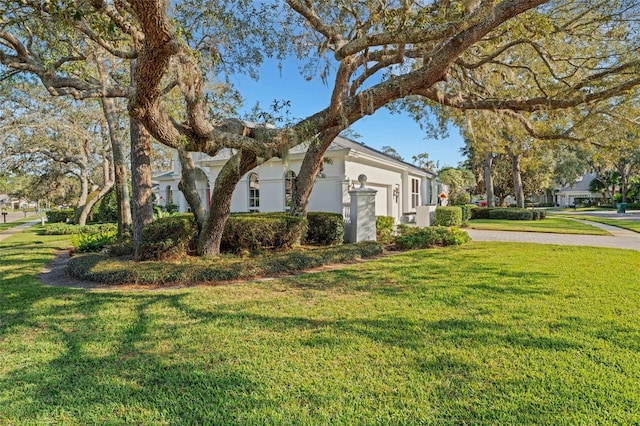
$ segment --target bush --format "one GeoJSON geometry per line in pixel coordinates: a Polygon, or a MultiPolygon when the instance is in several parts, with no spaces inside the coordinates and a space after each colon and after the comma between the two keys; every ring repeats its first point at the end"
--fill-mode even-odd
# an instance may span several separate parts
{"type": "Polygon", "coordinates": [[[462,223],[466,222],[471,219],[471,212],[472,210],[477,208],[478,207],[472,204],[467,204],[463,205],[457,206],[461,208],[462,218],[462,223]]]}
{"type": "Polygon", "coordinates": [[[533,211],[531,210],[520,208],[495,208],[490,211],[489,216],[490,219],[517,220],[533,220],[533,211]]]}
{"type": "Polygon", "coordinates": [[[118,218],[118,210],[116,189],[114,185],[104,196],[104,197],[95,204],[92,209],[92,220],[96,222],[117,222],[118,218]]]}
{"type": "Polygon", "coordinates": [[[376,216],[376,236],[377,240],[383,243],[390,243],[393,239],[393,235],[395,220],[392,216],[376,216]]]}
{"type": "Polygon", "coordinates": [[[81,226],[73,224],[57,223],[47,224],[41,232],[44,235],[62,235],[85,234],[97,234],[107,232],[117,232],[117,224],[112,223],[100,224],[96,224],[81,226]]]}
{"type": "Polygon", "coordinates": [[[402,235],[396,238],[396,247],[403,249],[412,249],[427,248],[437,246],[441,246],[460,245],[468,242],[471,240],[468,233],[457,228],[449,228],[440,226],[425,228],[413,228],[413,230],[408,230],[402,235]]]}
{"type": "Polygon", "coordinates": [[[267,249],[280,249],[289,248],[300,242],[307,231],[307,220],[303,218],[292,216],[282,213],[246,213],[242,214],[232,214],[226,222],[221,244],[221,251],[240,253],[248,251],[254,253],[267,249]]]}
{"type": "Polygon", "coordinates": [[[62,223],[73,222],[75,218],[75,209],[61,209],[59,210],[50,210],[46,212],[47,220],[50,223],[62,223]]]}
{"type": "Polygon", "coordinates": [[[93,234],[77,234],[72,237],[72,243],[75,249],[79,252],[99,252],[109,244],[114,243],[117,239],[117,231],[106,231],[93,234]]]}
{"type": "Polygon", "coordinates": [[[479,208],[472,209],[470,213],[471,213],[471,219],[490,219],[490,212],[496,208],[481,207],[477,207],[479,208]]]}
{"type": "Polygon", "coordinates": [[[337,213],[321,212],[309,212],[307,215],[308,227],[305,239],[305,243],[321,245],[331,245],[342,244],[344,240],[344,234],[345,230],[344,223],[344,219],[342,215],[337,213]]]}
{"type": "Polygon", "coordinates": [[[440,206],[436,208],[435,217],[436,215],[436,225],[441,226],[458,226],[462,224],[462,210],[460,206],[444,207],[440,206]]]}
{"type": "Polygon", "coordinates": [[[356,259],[372,257],[383,252],[382,245],[373,241],[364,241],[354,244],[348,244],[318,248],[306,248],[288,252],[272,253],[267,255],[248,258],[239,258],[228,255],[210,259],[187,260],[178,264],[170,262],[153,262],[135,263],[125,260],[109,258],[100,254],[89,254],[71,257],[68,264],[68,271],[73,277],[109,284],[127,284],[132,283],[158,285],[178,283],[184,285],[215,281],[248,278],[267,275],[280,275],[330,264],[352,262],[356,259]]]}
{"type": "Polygon", "coordinates": [[[197,226],[193,214],[184,214],[184,215],[161,218],[154,221],[144,227],[142,234],[142,239],[140,247],[140,256],[141,260],[161,260],[183,255],[195,251],[197,242],[197,226]]]}

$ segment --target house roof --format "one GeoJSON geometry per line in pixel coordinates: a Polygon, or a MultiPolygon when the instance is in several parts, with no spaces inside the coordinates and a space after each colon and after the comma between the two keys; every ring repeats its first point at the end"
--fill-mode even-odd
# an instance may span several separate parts
{"type": "Polygon", "coordinates": [[[568,192],[589,192],[589,186],[592,180],[597,177],[597,173],[587,173],[580,178],[572,184],[566,186],[558,191],[559,193],[568,192]]]}
{"type": "MultiPolygon", "coordinates": [[[[340,136],[336,137],[327,150],[328,152],[333,151],[347,150],[357,152],[361,152],[386,161],[393,163],[399,167],[413,171],[414,173],[427,174],[433,177],[437,177],[437,174],[418,167],[412,164],[388,155],[380,151],[370,147],[362,143],[340,136]]],[[[227,160],[231,157],[232,153],[231,149],[223,149],[211,160],[215,161],[222,161],[227,160]]],[[[308,145],[303,143],[292,148],[288,154],[305,154],[308,145]]],[[[159,175],[157,178],[163,179],[159,175]]]]}
{"type": "Polygon", "coordinates": [[[393,162],[400,166],[414,171],[420,173],[426,173],[434,177],[438,175],[437,174],[416,166],[415,165],[386,154],[376,149],[370,147],[366,145],[341,136],[338,136],[332,143],[329,149],[347,149],[356,151],[365,152],[376,157],[385,159],[385,160],[393,162]]]}

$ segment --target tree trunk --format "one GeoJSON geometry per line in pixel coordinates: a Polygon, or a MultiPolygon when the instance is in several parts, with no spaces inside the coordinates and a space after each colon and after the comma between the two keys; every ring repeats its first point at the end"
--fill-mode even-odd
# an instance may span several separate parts
{"type": "Polygon", "coordinates": [[[333,141],[339,135],[340,130],[335,127],[322,132],[319,136],[317,140],[310,143],[301,166],[300,170],[293,183],[292,194],[292,199],[290,211],[290,215],[303,217],[306,216],[306,211],[310,195],[317,178],[317,176],[322,166],[325,152],[333,141]]]}
{"type": "Polygon", "coordinates": [[[225,225],[230,213],[230,209],[232,196],[238,182],[245,174],[257,166],[257,159],[255,155],[251,153],[240,151],[231,158],[222,168],[216,180],[212,200],[207,218],[199,238],[198,247],[198,254],[202,256],[206,256],[210,257],[219,255],[222,236],[225,225]]]}
{"type": "Polygon", "coordinates": [[[121,132],[119,132],[120,127],[118,123],[117,112],[114,99],[104,97],[101,98],[103,111],[109,130],[109,138],[111,146],[113,160],[118,222],[118,237],[121,238],[130,235],[132,222],[131,212],[130,197],[128,186],[128,178],[123,143],[120,138],[121,132]]]}
{"type": "Polygon", "coordinates": [[[133,205],[133,237],[134,259],[139,259],[139,252],[143,228],[152,221],[153,215],[151,173],[150,163],[151,137],[140,121],[131,118],[130,123],[131,145],[131,168],[133,205]]]}
{"type": "Polygon", "coordinates": [[[509,156],[511,160],[512,170],[512,174],[514,190],[514,194],[516,199],[516,207],[521,208],[525,208],[524,201],[524,193],[522,181],[520,165],[521,157],[520,155],[515,155],[509,151],[507,151],[509,156]]]}
{"type": "Polygon", "coordinates": [[[484,177],[485,182],[486,192],[487,207],[495,207],[495,198],[493,181],[492,170],[493,161],[494,157],[492,152],[487,152],[485,156],[483,163],[484,177]]]}
{"type": "Polygon", "coordinates": [[[181,165],[182,175],[179,183],[178,188],[183,194],[190,207],[191,211],[194,215],[198,228],[198,232],[201,233],[206,219],[206,211],[196,187],[195,171],[195,167],[191,153],[182,149],[178,149],[178,154],[181,165]]]}
{"type": "Polygon", "coordinates": [[[85,140],[81,150],[80,158],[81,164],[79,164],[80,171],[79,175],[80,183],[80,195],[75,215],[75,223],[81,226],[86,225],[86,215],[82,215],[88,199],[89,191],[89,181],[88,170],[87,170],[89,161],[88,158],[88,146],[87,148],[88,141],[85,140]]]}

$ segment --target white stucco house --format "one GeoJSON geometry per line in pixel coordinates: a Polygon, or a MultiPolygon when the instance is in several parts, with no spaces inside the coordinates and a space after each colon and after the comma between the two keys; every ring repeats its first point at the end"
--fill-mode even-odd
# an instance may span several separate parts
{"type": "Polygon", "coordinates": [[[556,206],[563,207],[575,206],[575,199],[581,199],[602,200],[603,198],[602,194],[598,193],[589,192],[589,186],[592,180],[596,178],[598,174],[592,173],[587,173],[575,182],[562,188],[555,193],[555,202],[556,206]]]}
{"type": "MultiPolygon", "coordinates": [[[[358,176],[362,174],[367,176],[366,186],[377,190],[375,201],[375,212],[377,216],[393,216],[398,223],[413,220],[417,205],[436,204],[438,195],[447,188],[438,183],[436,174],[399,160],[367,146],[343,137],[337,137],[326,152],[324,164],[310,196],[308,211],[338,212],[348,218],[350,201],[349,190],[359,185],[358,176]]],[[[298,146],[291,150],[286,161],[275,158],[262,164],[244,176],[233,193],[231,212],[275,212],[287,210],[291,195],[291,178],[299,173],[306,146],[298,146]]],[[[198,176],[197,188],[206,205],[216,201],[211,199],[215,180],[230,155],[230,150],[225,150],[213,157],[200,153],[193,153],[198,176]]],[[[161,205],[176,204],[181,212],[188,211],[189,207],[178,188],[181,172],[176,153],[173,171],[160,174],[154,177],[157,187],[156,197],[161,205]]]]}

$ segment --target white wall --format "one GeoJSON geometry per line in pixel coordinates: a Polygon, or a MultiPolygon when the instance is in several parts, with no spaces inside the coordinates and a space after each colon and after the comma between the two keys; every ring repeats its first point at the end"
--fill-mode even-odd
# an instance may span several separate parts
{"type": "Polygon", "coordinates": [[[353,161],[348,161],[346,164],[345,173],[351,181],[357,187],[360,185],[357,179],[360,174],[365,174],[367,178],[366,186],[378,190],[376,197],[376,215],[391,216],[399,221],[402,213],[401,208],[403,201],[403,185],[401,172],[384,169],[371,165],[353,161]],[[397,185],[400,189],[400,195],[397,200],[392,196],[393,188],[397,185]]]}

